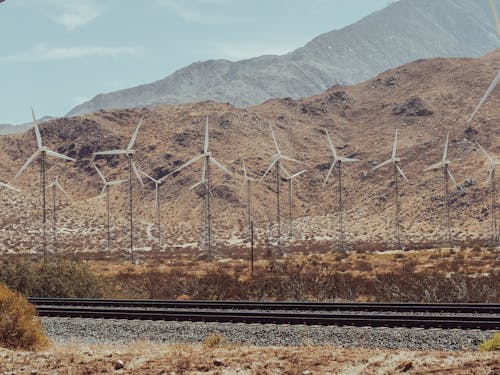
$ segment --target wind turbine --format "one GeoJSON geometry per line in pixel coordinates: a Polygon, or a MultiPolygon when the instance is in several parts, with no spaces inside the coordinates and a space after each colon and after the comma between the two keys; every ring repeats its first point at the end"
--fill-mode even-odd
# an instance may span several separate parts
{"type": "Polygon", "coordinates": [[[393,165],[394,175],[395,198],[396,200],[395,221],[396,237],[398,248],[401,248],[400,231],[400,213],[399,190],[399,183],[398,179],[400,174],[406,182],[409,182],[403,171],[399,165],[401,159],[396,156],[397,148],[398,132],[397,127],[395,131],[395,136],[393,145],[391,158],[380,164],[374,167],[371,171],[376,170],[384,166],[391,164],[393,165]]]}
{"type": "Polygon", "coordinates": [[[47,249],[46,216],[46,155],[69,161],[76,161],[76,159],[66,156],[51,150],[43,145],[41,136],[35,116],[33,108],[31,108],[32,115],[37,145],[37,150],[31,155],[20,169],[14,178],[17,179],[22,173],[34,160],[40,156],[41,181],[42,191],[42,245],[44,262],[47,260],[47,249]]]}
{"type": "Polygon", "coordinates": [[[99,199],[105,194],[106,203],[107,219],[107,248],[109,252],[111,245],[111,240],[110,219],[110,207],[109,190],[111,186],[118,185],[127,182],[127,180],[123,180],[107,181],[105,177],[94,162],[92,164],[103,182],[103,187],[99,195],[99,199]]]}
{"type": "Polygon", "coordinates": [[[339,221],[340,243],[340,249],[343,253],[344,249],[344,232],[343,217],[342,182],[342,167],[344,163],[351,163],[359,161],[359,159],[353,158],[339,157],[335,147],[328,131],[325,129],[329,144],[330,149],[332,153],[333,158],[332,163],[324,182],[323,188],[325,188],[329,178],[334,168],[337,167],[338,179],[338,199],[339,221]]]}
{"type": "Polygon", "coordinates": [[[293,203],[292,199],[293,193],[293,180],[299,176],[307,171],[308,170],[303,170],[291,175],[283,166],[284,165],[280,165],[280,167],[284,173],[285,173],[288,184],[288,192],[289,214],[289,237],[291,238],[293,235],[293,203]]]}
{"type": "Polygon", "coordinates": [[[61,190],[59,191],[63,192],[69,199],[69,195],[61,185],[59,181],[58,176],[55,176],[53,181],[48,185],[47,184],[47,188],[52,188],[53,210],[53,249],[55,253],[57,249],[56,232],[56,220],[57,198],[57,190],[61,190]]]}
{"type": "Polygon", "coordinates": [[[280,213],[280,169],[281,161],[285,160],[298,163],[302,163],[302,162],[282,154],[275,136],[274,129],[270,123],[269,126],[272,136],[276,151],[276,153],[273,157],[273,161],[260,179],[260,181],[269,173],[274,166],[276,166],[276,187],[277,217],[277,235],[278,247],[280,246],[281,236],[280,213]]]}
{"type": "Polygon", "coordinates": [[[211,216],[210,197],[211,193],[210,188],[211,179],[210,167],[212,163],[226,174],[233,175],[230,171],[213,157],[211,152],[209,150],[209,127],[208,116],[206,117],[205,136],[204,147],[202,153],[194,157],[176,169],[168,175],[163,178],[165,178],[180,171],[190,165],[203,158],[203,167],[201,180],[189,189],[193,189],[200,185],[204,185],[205,189],[205,209],[206,227],[208,255],[211,256],[211,216]]]}
{"type": "MultiPolygon", "coordinates": [[[[475,117],[490,95],[494,90],[500,81],[500,71],[498,71],[497,74],[493,80],[477,106],[469,118],[468,123],[470,123],[475,117]]],[[[499,35],[500,35],[500,19],[498,15],[494,0],[490,0],[490,3],[499,35]]]]}
{"type": "Polygon", "coordinates": [[[496,204],[496,179],[495,175],[496,167],[500,164],[500,160],[494,160],[492,156],[478,143],[477,144],[478,146],[487,158],[490,164],[488,177],[486,183],[490,182],[491,208],[492,230],[492,245],[495,246],[498,242],[497,227],[496,204]]]}
{"type": "Polygon", "coordinates": [[[4,188],[12,190],[18,192],[20,192],[20,190],[13,186],[7,183],[1,182],[0,180],[0,187],[4,187],[4,188]]]}
{"type": "MultiPolygon", "coordinates": [[[[159,179],[158,180],[141,171],[141,172],[144,176],[152,181],[155,185],[155,192],[156,214],[156,222],[158,241],[158,250],[161,250],[161,227],[160,210],[159,189],[160,186],[163,180],[163,178],[159,179]]],[[[164,178],[166,177],[165,175],[164,178]]]]}
{"type": "Polygon", "coordinates": [[[253,275],[254,263],[254,243],[253,222],[252,217],[251,194],[251,183],[256,180],[248,175],[244,159],[243,161],[244,183],[243,188],[247,189],[246,190],[247,206],[247,214],[249,237],[250,244],[251,250],[251,275],[253,275]]]}
{"type": "Polygon", "coordinates": [[[137,126],[132,136],[126,149],[124,150],[114,150],[95,152],[94,151],[92,159],[96,156],[103,155],[126,155],[128,159],[129,168],[129,210],[130,232],[130,246],[131,262],[135,264],[134,253],[134,249],[133,245],[134,241],[133,232],[133,183],[132,174],[134,173],[138,180],[143,185],[142,179],[138,171],[133,159],[135,154],[135,150],[133,148],[140,128],[144,117],[141,117],[137,126]]]}
{"type": "Polygon", "coordinates": [[[452,247],[451,232],[450,208],[449,189],[449,177],[457,187],[456,181],[449,169],[450,162],[447,158],[449,139],[449,133],[447,133],[443,154],[442,159],[438,162],[424,169],[424,172],[430,171],[432,170],[443,169],[445,186],[446,214],[447,240],[449,247],[452,247]]]}

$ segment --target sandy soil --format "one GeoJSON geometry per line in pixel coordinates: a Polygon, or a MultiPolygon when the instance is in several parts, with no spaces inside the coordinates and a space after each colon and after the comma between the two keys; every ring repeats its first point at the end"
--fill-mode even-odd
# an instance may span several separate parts
{"type": "Polygon", "coordinates": [[[399,373],[420,374],[428,373],[441,374],[498,374],[500,370],[500,360],[497,353],[465,352],[419,352],[339,348],[335,347],[282,347],[220,346],[213,348],[202,345],[193,346],[183,345],[155,345],[148,342],[137,342],[126,346],[89,346],[78,344],[52,347],[46,351],[38,353],[0,349],[0,373],[33,374],[80,374],[113,373],[122,363],[124,368],[117,370],[121,373],[146,374],[159,373],[197,374],[201,373],[216,374],[389,374],[399,373]]]}

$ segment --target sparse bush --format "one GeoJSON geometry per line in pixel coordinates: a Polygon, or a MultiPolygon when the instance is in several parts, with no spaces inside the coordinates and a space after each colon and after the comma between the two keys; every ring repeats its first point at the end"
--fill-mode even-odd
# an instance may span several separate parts
{"type": "Polygon", "coordinates": [[[12,349],[38,350],[45,348],[48,344],[48,340],[44,332],[40,321],[35,317],[36,313],[35,307],[28,303],[27,299],[19,293],[12,291],[4,284],[0,284],[0,345],[12,349]]]}
{"type": "Polygon", "coordinates": [[[500,351],[500,333],[496,333],[491,339],[487,340],[480,344],[479,349],[481,351],[500,351]]]}
{"type": "Polygon", "coordinates": [[[29,262],[3,262],[0,269],[0,281],[9,286],[10,288],[30,297],[75,298],[98,298],[103,296],[103,285],[99,278],[90,272],[90,270],[83,264],[59,259],[52,262],[48,262],[41,264],[29,262]]]}
{"type": "Polygon", "coordinates": [[[204,338],[203,345],[207,348],[215,348],[228,345],[228,341],[223,335],[219,334],[212,334],[204,338]]]}

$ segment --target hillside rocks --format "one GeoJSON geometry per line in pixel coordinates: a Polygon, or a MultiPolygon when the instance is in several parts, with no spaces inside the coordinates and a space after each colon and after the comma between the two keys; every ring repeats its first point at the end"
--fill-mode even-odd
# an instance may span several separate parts
{"type": "Polygon", "coordinates": [[[392,114],[394,115],[415,116],[419,117],[424,116],[429,116],[433,115],[433,111],[429,109],[428,105],[418,96],[413,96],[402,104],[396,107],[392,110],[392,114]]]}

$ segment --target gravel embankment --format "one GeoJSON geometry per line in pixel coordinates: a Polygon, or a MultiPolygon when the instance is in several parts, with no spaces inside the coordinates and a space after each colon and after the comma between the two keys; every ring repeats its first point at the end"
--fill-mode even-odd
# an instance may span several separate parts
{"type": "Polygon", "coordinates": [[[326,344],[338,346],[389,349],[430,350],[475,350],[480,343],[494,335],[494,331],[427,329],[389,328],[317,326],[245,324],[151,321],[98,319],[50,318],[43,317],[42,321],[48,336],[54,341],[60,343],[75,341],[90,343],[128,343],[134,340],[144,340],[167,343],[199,343],[212,334],[222,335],[230,342],[263,346],[272,345],[321,345],[326,344]]]}

